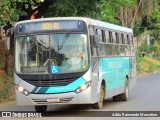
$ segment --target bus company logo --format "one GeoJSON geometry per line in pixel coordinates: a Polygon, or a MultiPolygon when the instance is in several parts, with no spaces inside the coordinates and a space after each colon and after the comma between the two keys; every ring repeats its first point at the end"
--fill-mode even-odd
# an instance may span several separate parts
{"type": "Polygon", "coordinates": [[[12,117],[11,114],[11,112],[2,112],[2,117],[6,117],[4,118],[8,117],[12,117]]]}
{"type": "Polygon", "coordinates": [[[116,69],[123,68],[123,62],[108,62],[108,69],[116,69]]]}

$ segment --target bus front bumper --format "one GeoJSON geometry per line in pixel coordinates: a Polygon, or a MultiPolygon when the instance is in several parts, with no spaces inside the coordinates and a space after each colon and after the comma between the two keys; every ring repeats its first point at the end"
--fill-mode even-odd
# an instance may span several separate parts
{"type": "Polygon", "coordinates": [[[88,104],[92,103],[92,100],[91,95],[92,97],[91,87],[90,87],[85,90],[79,93],[71,92],[67,93],[55,94],[33,94],[27,95],[29,96],[24,95],[17,90],[16,91],[16,101],[17,105],[21,106],[34,105],[46,105],[63,104],[88,104]]]}

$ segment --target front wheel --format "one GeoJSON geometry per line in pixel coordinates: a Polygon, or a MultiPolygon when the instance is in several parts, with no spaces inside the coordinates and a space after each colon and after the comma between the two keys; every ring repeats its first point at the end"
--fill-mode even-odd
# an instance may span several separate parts
{"type": "Polygon", "coordinates": [[[105,87],[106,86],[102,85],[100,95],[100,101],[93,104],[92,107],[95,109],[101,109],[103,106],[103,102],[105,95],[105,87]]]}
{"type": "Polygon", "coordinates": [[[43,105],[41,106],[35,106],[36,113],[37,112],[46,112],[47,108],[47,105],[43,105]]]}

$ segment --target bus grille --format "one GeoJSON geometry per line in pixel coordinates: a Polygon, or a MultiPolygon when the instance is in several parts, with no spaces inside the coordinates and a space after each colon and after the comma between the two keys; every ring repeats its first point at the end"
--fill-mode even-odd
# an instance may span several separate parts
{"type": "Polygon", "coordinates": [[[47,103],[47,99],[31,99],[31,101],[37,104],[47,104],[60,103],[66,103],[72,100],[74,98],[72,97],[70,98],[62,98],[58,100],[60,101],[56,102],[50,102],[52,103],[48,102],[47,103]]]}
{"type": "Polygon", "coordinates": [[[65,86],[71,83],[77,79],[78,78],[71,78],[67,79],[63,79],[49,80],[24,80],[27,82],[37,87],[49,87],[54,86],[52,87],[57,86],[65,86]]]}

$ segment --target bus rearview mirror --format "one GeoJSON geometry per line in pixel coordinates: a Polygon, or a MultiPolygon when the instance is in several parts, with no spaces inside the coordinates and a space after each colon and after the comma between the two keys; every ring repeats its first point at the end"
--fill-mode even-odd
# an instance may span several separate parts
{"type": "Polygon", "coordinates": [[[5,44],[5,49],[9,51],[10,49],[10,37],[6,37],[5,44]]]}

